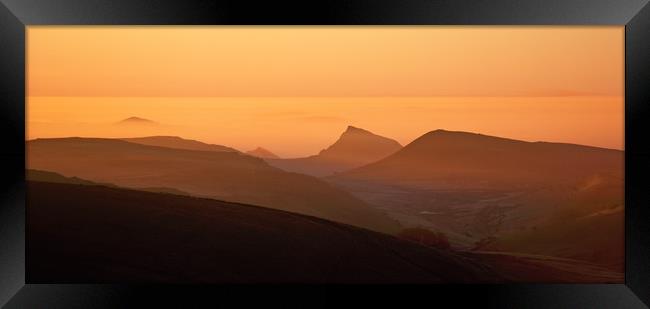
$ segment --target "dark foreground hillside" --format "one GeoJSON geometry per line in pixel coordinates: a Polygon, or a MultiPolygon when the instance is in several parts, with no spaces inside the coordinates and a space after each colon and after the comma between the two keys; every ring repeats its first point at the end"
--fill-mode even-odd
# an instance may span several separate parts
{"type": "Polygon", "coordinates": [[[413,283],[470,282],[622,282],[622,275],[574,260],[504,253],[443,251],[423,246],[388,235],[312,217],[261,207],[170,194],[139,191],[85,183],[67,183],[65,178],[52,182],[33,181],[33,172],[27,190],[27,276],[30,283],[166,282],[205,283],[262,283],[266,282],[337,283],[413,283]]]}
{"type": "Polygon", "coordinates": [[[27,280],[34,283],[61,282],[307,282],[372,283],[413,282],[486,282],[500,279],[490,268],[460,255],[421,246],[386,235],[311,217],[276,210],[212,200],[99,186],[29,181],[28,185],[27,280]]]}

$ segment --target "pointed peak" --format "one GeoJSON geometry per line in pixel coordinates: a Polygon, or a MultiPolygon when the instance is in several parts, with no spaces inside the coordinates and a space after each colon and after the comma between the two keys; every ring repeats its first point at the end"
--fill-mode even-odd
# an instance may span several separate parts
{"type": "Polygon", "coordinates": [[[246,152],[246,154],[257,157],[261,158],[270,159],[275,159],[279,158],[279,157],[270,151],[264,148],[258,146],[258,147],[252,150],[246,152]]]}
{"type": "Polygon", "coordinates": [[[319,152],[320,156],[338,157],[350,160],[353,158],[365,157],[366,159],[370,157],[370,161],[387,153],[391,153],[403,147],[395,140],[375,134],[367,130],[349,125],[344,133],[343,132],[335,143],[324,149],[319,152]]]}
{"type": "Polygon", "coordinates": [[[343,133],[367,133],[372,134],[372,133],[368,131],[361,128],[360,128],[350,125],[349,124],[345,132],[343,133]]]}
{"type": "Polygon", "coordinates": [[[398,145],[401,147],[398,142],[389,138],[376,134],[372,132],[355,126],[349,125],[346,130],[340,136],[336,143],[344,142],[358,142],[358,139],[369,140],[373,140],[377,141],[378,140],[389,141],[398,145]]]}
{"type": "Polygon", "coordinates": [[[357,127],[350,125],[348,125],[346,130],[340,136],[336,143],[330,147],[342,142],[353,143],[358,143],[360,139],[365,140],[369,140],[389,142],[394,143],[401,147],[398,142],[389,138],[379,135],[367,130],[357,127]]]}

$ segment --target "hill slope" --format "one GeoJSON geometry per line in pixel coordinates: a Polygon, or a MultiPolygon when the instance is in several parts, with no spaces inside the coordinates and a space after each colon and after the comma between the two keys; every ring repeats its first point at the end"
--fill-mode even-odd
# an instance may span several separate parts
{"type": "Polygon", "coordinates": [[[195,151],[143,145],[112,139],[86,138],[62,138],[58,139],[38,139],[27,142],[27,168],[56,172],[68,176],[75,176],[95,182],[108,183],[123,187],[136,188],[172,188],[192,195],[265,206],[319,217],[389,233],[398,231],[399,225],[379,211],[370,207],[353,196],[322,181],[308,176],[284,172],[270,166],[261,159],[233,152],[195,151]]]}
{"type": "Polygon", "coordinates": [[[540,142],[527,142],[464,132],[437,130],[423,135],[393,155],[374,163],[327,178],[332,182],[370,204],[382,209],[401,222],[402,226],[421,225],[447,233],[455,246],[491,251],[519,252],[574,259],[600,265],[622,273],[624,258],[624,183],[624,151],[568,144],[540,142]]]}
{"type": "Polygon", "coordinates": [[[194,140],[185,139],[175,136],[151,136],[147,137],[127,138],[121,138],[121,140],[138,144],[164,147],[190,150],[228,152],[238,152],[235,149],[220,145],[212,144],[208,144],[194,140]]]}
{"type": "Polygon", "coordinates": [[[27,243],[27,277],[30,282],[209,282],[215,283],[264,282],[396,283],[401,282],[483,282],[498,281],[500,277],[479,262],[457,254],[424,247],[386,235],[311,217],[258,207],[204,199],[95,186],[40,182],[27,182],[27,200],[29,204],[27,243]]]}

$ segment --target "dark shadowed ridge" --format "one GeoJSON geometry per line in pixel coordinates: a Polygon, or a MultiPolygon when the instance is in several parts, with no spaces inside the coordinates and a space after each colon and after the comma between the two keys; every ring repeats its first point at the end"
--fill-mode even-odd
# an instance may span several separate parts
{"type": "Polygon", "coordinates": [[[421,246],[383,234],[311,217],[259,207],[213,200],[169,195],[114,188],[42,182],[28,182],[28,200],[30,204],[28,239],[28,281],[33,282],[99,283],[114,282],[166,282],[225,283],[300,282],[327,283],[495,282],[501,279],[486,266],[474,260],[454,253],[421,246]]]}
{"type": "Polygon", "coordinates": [[[102,184],[90,181],[76,177],[66,177],[60,174],[52,172],[30,169],[26,169],[26,180],[29,181],[50,182],[53,183],[62,183],[82,185],[96,185],[113,186],[110,184],[102,184]]]}
{"type": "MultiPolygon", "coordinates": [[[[99,183],[90,181],[76,177],[67,177],[58,173],[40,170],[26,169],[26,181],[32,181],[58,183],[81,185],[100,186],[118,188],[120,187],[109,183],[99,183]]],[[[178,195],[191,196],[188,193],[171,188],[159,187],[143,187],[139,188],[133,188],[141,191],[172,194],[178,195]]]]}
{"type": "Polygon", "coordinates": [[[357,167],[377,161],[390,155],[403,148],[397,141],[384,137],[375,134],[366,130],[349,125],[336,142],[316,155],[304,158],[271,160],[268,160],[269,164],[288,171],[306,174],[316,176],[326,176],[338,172],[357,167]]]}
{"type": "Polygon", "coordinates": [[[221,145],[213,144],[209,144],[194,140],[186,139],[176,136],[151,136],[147,137],[121,138],[121,140],[144,145],[156,146],[180,149],[192,150],[226,152],[239,152],[236,149],[221,145]]]}
{"type": "Polygon", "coordinates": [[[605,282],[612,279],[605,273],[589,277],[570,271],[514,257],[493,255],[489,260],[482,255],[439,250],[371,231],[312,217],[260,207],[214,200],[138,191],[111,187],[28,181],[26,190],[29,206],[27,238],[27,280],[36,283],[54,282],[75,283],[159,282],[174,283],[471,283],[533,280],[537,282],[605,282]]]}

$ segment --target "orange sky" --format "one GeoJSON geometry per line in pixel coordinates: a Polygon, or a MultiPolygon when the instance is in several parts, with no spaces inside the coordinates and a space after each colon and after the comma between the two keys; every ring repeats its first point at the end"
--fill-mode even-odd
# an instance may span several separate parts
{"type": "Polygon", "coordinates": [[[314,27],[75,27],[30,26],[27,31],[28,117],[28,138],[62,136],[137,136],[155,134],[177,135],[232,146],[242,150],[262,146],[285,156],[313,154],[331,143],[349,123],[407,143],[427,131],[439,128],[471,131],[529,140],[561,141],[623,149],[623,38],[623,27],[314,27]],[[110,124],[131,115],[160,121],[162,126],[146,129],[118,128],[110,124]]]}

